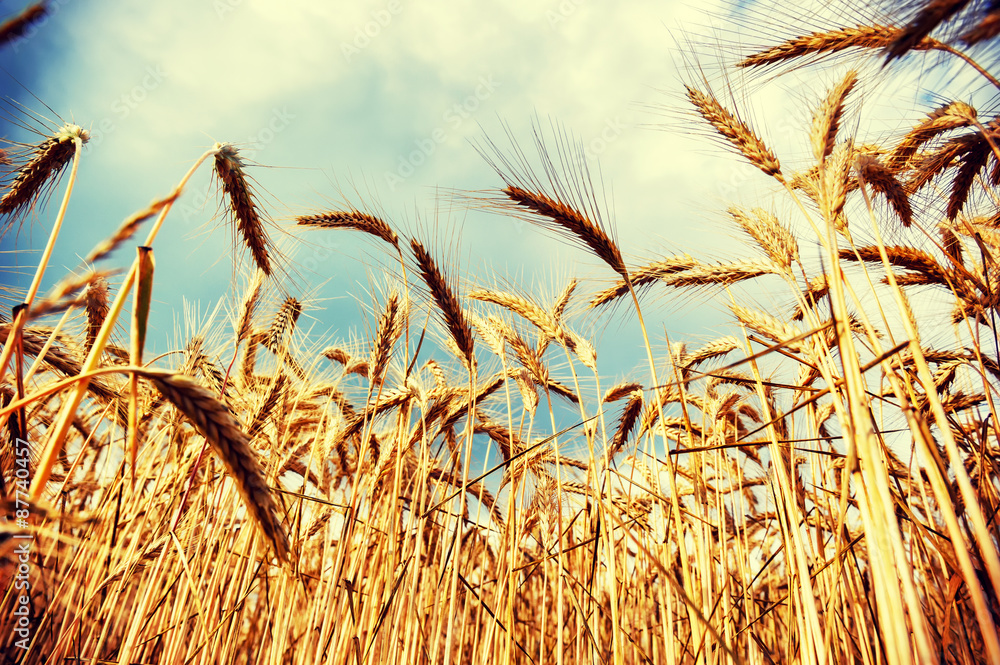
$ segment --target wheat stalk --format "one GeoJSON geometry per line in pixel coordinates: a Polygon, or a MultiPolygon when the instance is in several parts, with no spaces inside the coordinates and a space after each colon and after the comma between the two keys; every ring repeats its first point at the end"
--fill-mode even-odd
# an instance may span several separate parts
{"type": "Polygon", "coordinates": [[[891,60],[900,57],[909,51],[915,49],[940,25],[959,13],[971,0],[927,0],[912,21],[895,36],[885,49],[887,60],[891,60]]]}
{"type": "Polygon", "coordinates": [[[733,219],[759,246],[773,263],[786,270],[799,259],[799,250],[798,243],[794,235],[771,213],[760,208],[755,208],[748,212],[736,207],[730,207],[728,211],[733,219]]]}
{"type": "MultiPolygon", "coordinates": [[[[802,293],[802,302],[806,303],[810,308],[814,308],[818,307],[821,300],[829,295],[830,289],[827,273],[823,273],[810,279],[802,293]]],[[[797,304],[792,311],[791,319],[794,321],[801,321],[804,317],[804,311],[801,304],[797,304]]]]}
{"type": "Polygon", "coordinates": [[[675,272],[662,276],[659,281],[664,285],[677,288],[692,287],[700,287],[710,285],[729,285],[768,274],[780,274],[784,272],[782,268],[773,264],[753,261],[738,261],[729,263],[713,265],[707,264],[700,264],[686,270],[675,272]]]}
{"type": "Polygon", "coordinates": [[[606,453],[606,458],[609,460],[615,457],[627,443],[629,437],[636,425],[642,412],[644,402],[642,390],[637,389],[632,391],[620,417],[618,426],[606,453]]]}
{"type": "MultiPolygon", "coordinates": [[[[784,344],[789,340],[800,337],[802,331],[766,313],[742,305],[731,304],[730,308],[738,320],[748,328],[759,333],[777,344],[784,344]]],[[[797,341],[787,344],[787,348],[804,353],[809,353],[805,341],[797,341]]]]}
{"type": "Polygon", "coordinates": [[[738,348],[739,344],[735,338],[731,337],[724,337],[709,343],[697,350],[691,353],[682,355],[677,362],[685,370],[689,370],[697,365],[712,359],[718,358],[727,354],[738,348]]]}
{"type": "Polygon", "coordinates": [[[957,266],[965,267],[963,252],[963,246],[954,230],[946,224],[943,223],[938,226],[941,239],[941,245],[944,252],[957,266]]]}
{"type": "Polygon", "coordinates": [[[903,186],[890,169],[884,166],[876,157],[868,155],[859,155],[855,162],[855,169],[860,179],[885,198],[896,213],[904,227],[908,227],[912,224],[913,213],[908,196],[903,186]]]}
{"type": "Polygon", "coordinates": [[[276,355],[280,355],[286,348],[286,339],[294,330],[297,321],[302,312],[302,305],[295,297],[286,297],[274,318],[267,332],[264,342],[265,347],[276,355]]]}
{"type": "Polygon", "coordinates": [[[85,346],[85,352],[89,353],[100,330],[104,323],[109,312],[109,296],[107,279],[99,278],[88,286],[85,293],[86,299],[86,308],[87,320],[85,346]]]}
{"type": "Polygon", "coordinates": [[[261,270],[257,270],[248,287],[240,306],[239,313],[234,325],[235,339],[237,344],[250,337],[253,326],[253,321],[260,303],[265,274],[261,270]]]}
{"type": "Polygon", "coordinates": [[[850,175],[856,152],[852,140],[836,145],[828,159],[822,164],[818,174],[818,202],[823,219],[834,225],[838,231],[845,232],[847,223],[843,212],[851,182],[850,175]]]}
{"type": "Polygon", "coordinates": [[[385,310],[380,319],[377,327],[368,365],[369,379],[374,383],[379,383],[387,368],[393,347],[399,339],[403,332],[405,315],[401,312],[399,295],[394,291],[388,296],[385,310]]]}
{"type": "Polygon", "coordinates": [[[99,243],[87,256],[85,260],[86,263],[94,263],[105,258],[122,244],[130,239],[145,221],[157,214],[166,206],[173,203],[180,192],[176,192],[165,198],[152,202],[147,208],[136,213],[125,219],[114,234],[99,243]]]}
{"type": "Polygon", "coordinates": [[[994,156],[993,150],[988,141],[982,140],[973,147],[960,156],[958,169],[952,180],[951,190],[947,205],[946,213],[949,220],[954,220],[963,209],[970,195],[971,189],[976,177],[986,166],[989,159],[994,156]]]}
{"type": "Polygon", "coordinates": [[[961,40],[967,45],[972,46],[984,41],[991,40],[1000,34],[1000,11],[994,9],[982,17],[980,22],[961,36],[961,40]]]}
{"type": "Polygon", "coordinates": [[[513,377],[517,385],[524,407],[529,414],[533,417],[539,404],[539,396],[532,377],[532,373],[529,369],[522,367],[513,371],[513,377]]]}
{"type": "MultiPolygon", "coordinates": [[[[971,162],[980,163],[981,156],[988,155],[991,149],[987,141],[977,132],[954,137],[945,142],[940,148],[922,157],[914,166],[913,173],[907,185],[910,192],[915,192],[923,188],[957,161],[962,160],[970,152],[978,154],[971,162]]],[[[996,119],[989,124],[990,129],[996,130],[998,124],[996,119]]]]}
{"type": "Polygon", "coordinates": [[[288,376],[282,373],[276,376],[267,390],[261,403],[248,420],[245,430],[250,437],[258,436],[265,422],[275,411],[280,401],[284,398],[289,382],[288,376]]]}
{"type": "Polygon", "coordinates": [[[595,308],[612,302],[629,294],[629,282],[635,290],[649,285],[666,276],[693,268],[701,264],[697,260],[685,254],[655,261],[634,270],[630,273],[629,280],[618,280],[613,286],[606,289],[593,296],[587,308],[595,308]]]}
{"type": "Polygon", "coordinates": [[[604,403],[608,403],[620,400],[637,390],[643,389],[640,383],[629,381],[625,381],[608,389],[601,401],[604,403]]]}
{"type": "Polygon", "coordinates": [[[960,101],[954,101],[941,106],[927,114],[925,118],[911,129],[899,142],[892,151],[886,163],[888,167],[895,170],[905,165],[913,156],[921,146],[939,136],[946,131],[969,126],[977,121],[977,112],[972,106],[960,101]]]}
{"type": "Polygon", "coordinates": [[[600,226],[592,221],[582,212],[564,201],[552,198],[542,192],[534,191],[511,185],[503,190],[509,199],[518,205],[528,209],[539,217],[548,220],[558,228],[582,242],[615,271],[624,277],[627,272],[618,246],[600,226]]]}
{"type": "Polygon", "coordinates": [[[574,341],[560,325],[557,319],[539,305],[530,299],[507,291],[497,291],[485,289],[478,289],[468,293],[469,298],[494,304],[506,308],[524,318],[540,330],[546,337],[557,341],[571,350],[575,348],[574,341]]]}
{"type": "Polygon", "coordinates": [[[552,307],[551,312],[552,317],[557,321],[561,320],[570,301],[579,283],[577,279],[571,279],[557,297],[555,302],[552,307]]]}
{"type": "MultiPolygon", "coordinates": [[[[913,247],[902,245],[884,246],[890,264],[925,275],[933,279],[935,283],[948,284],[951,274],[935,258],[925,251],[913,247]]],[[[846,249],[840,250],[839,255],[842,260],[861,260],[867,262],[881,262],[881,255],[877,246],[861,246],[854,250],[846,249]]]]}
{"type": "Polygon", "coordinates": [[[69,307],[76,307],[86,303],[88,296],[88,287],[103,279],[106,285],[106,278],[114,274],[114,270],[96,271],[91,270],[80,276],[71,275],[63,279],[53,287],[43,300],[37,300],[32,303],[28,315],[28,319],[37,319],[60,311],[69,307]],[[84,291],[72,298],[71,295],[82,289],[84,291]]]}

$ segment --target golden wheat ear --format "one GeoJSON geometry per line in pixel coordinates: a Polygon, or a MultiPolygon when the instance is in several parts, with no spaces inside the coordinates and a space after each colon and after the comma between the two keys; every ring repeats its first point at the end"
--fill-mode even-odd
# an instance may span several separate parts
{"type": "MultiPolygon", "coordinates": [[[[801,58],[816,58],[854,48],[871,50],[884,48],[893,43],[900,33],[898,28],[882,25],[860,26],[841,28],[799,36],[745,57],[737,66],[744,68],[763,67],[801,58]]],[[[910,50],[948,50],[947,44],[926,36],[912,44],[910,50]]]]}
{"type": "Polygon", "coordinates": [[[399,247],[399,236],[384,220],[376,216],[356,210],[335,211],[300,216],[296,218],[296,224],[300,226],[318,228],[351,229],[372,235],[391,245],[398,251],[399,247]]]}
{"type": "Polygon", "coordinates": [[[856,85],[858,80],[856,71],[850,70],[844,79],[830,90],[814,114],[810,134],[810,140],[815,158],[818,163],[822,163],[832,152],[836,143],[836,138],[842,118],[847,97],[856,85]]]}
{"type": "Polygon", "coordinates": [[[373,384],[380,384],[390,362],[393,348],[403,333],[405,324],[405,315],[401,308],[400,297],[396,291],[392,291],[388,296],[385,309],[378,323],[368,363],[369,379],[373,384]]]}
{"type": "Polygon", "coordinates": [[[272,274],[272,264],[271,259],[272,245],[264,227],[264,220],[244,169],[245,164],[239,155],[237,148],[229,143],[218,143],[215,147],[215,172],[219,180],[223,192],[228,201],[228,209],[231,213],[237,230],[258,268],[269,278],[272,274]]]}
{"type": "Polygon", "coordinates": [[[534,142],[541,170],[539,175],[507,129],[510,151],[504,151],[490,141],[476,149],[506,184],[501,196],[476,196],[490,211],[520,219],[539,226],[589,250],[625,279],[628,273],[619,247],[614,238],[609,212],[591,178],[587,158],[581,144],[575,142],[558,126],[553,127],[554,144],[536,123],[534,130],[534,142]]]}
{"type": "Polygon", "coordinates": [[[978,117],[976,109],[961,101],[952,101],[933,110],[904,136],[889,155],[886,164],[893,169],[898,169],[907,165],[921,147],[949,130],[967,127],[975,123],[978,117]]]}
{"type": "Polygon", "coordinates": [[[38,319],[53,314],[61,312],[70,307],[76,307],[86,304],[88,296],[89,289],[103,281],[106,285],[106,278],[117,272],[112,270],[98,271],[91,270],[81,275],[70,275],[56,283],[43,299],[35,299],[31,305],[28,315],[28,321],[38,319]]]}
{"type": "Polygon", "coordinates": [[[921,158],[914,166],[913,172],[907,184],[907,189],[913,194],[947,173],[951,178],[946,213],[949,220],[955,219],[965,208],[977,179],[995,184],[996,177],[988,172],[998,173],[997,165],[1000,164],[993,151],[994,136],[1000,129],[1000,117],[996,117],[984,126],[985,133],[978,131],[967,133],[949,138],[940,147],[921,158]],[[993,169],[989,169],[989,164],[992,159],[993,169]]]}
{"type": "Polygon", "coordinates": [[[301,302],[292,296],[288,296],[282,303],[269,328],[264,343],[265,347],[276,355],[281,353],[295,328],[298,319],[303,309],[301,302]]]}
{"type": "Polygon", "coordinates": [[[628,282],[624,279],[617,280],[614,285],[592,296],[588,309],[599,307],[616,301],[629,294],[629,283],[637,292],[655,283],[661,278],[667,275],[688,270],[699,266],[699,262],[689,255],[685,254],[672,257],[668,257],[634,269],[631,273],[628,282]]]}
{"type": "Polygon", "coordinates": [[[903,186],[894,175],[891,169],[886,168],[875,156],[862,155],[857,158],[854,165],[856,173],[860,180],[867,184],[876,192],[882,195],[896,213],[904,227],[910,227],[913,217],[913,211],[907,194],[903,186]]]}
{"type": "Polygon", "coordinates": [[[994,3],[991,10],[985,14],[977,24],[961,36],[961,41],[968,46],[972,46],[981,42],[993,39],[1000,34],[1000,8],[994,3]]]}
{"type": "Polygon", "coordinates": [[[791,231],[779,221],[775,215],[761,208],[755,208],[749,211],[733,206],[727,211],[735,222],[747,235],[751,237],[772,262],[786,270],[791,269],[792,263],[799,260],[799,248],[797,239],[791,231]]]}
{"type": "Polygon", "coordinates": [[[86,327],[85,349],[88,355],[100,330],[103,325],[110,310],[109,305],[109,293],[107,280],[102,277],[89,284],[85,292],[87,322],[86,327]]]}
{"type": "Polygon", "coordinates": [[[635,389],[629,393],[629,397],[619,419],[619,424],[606,452],[608,460],[615,457],[624,447],[639,421],[643,409],[644,401],[642,389],[635,389]]]}
{"type": "Polygon", "coordinates": [[[531,191],[515,186],[508,186],[503,191],[512,202],[530,211],[539,217],[554,225],[564,232],[576,238],[589,248],[616,272],[624,277],[627,273],[620,249],[600,225],[595,223],[579,210],[568,203],[552,198],[540,191],[531,191]]]}
{"type": "Polygon", "coordinates": [[[190,378],[174,373],[146,371],[142,373],[195,427],[205,438],[233,478],[249,513],[258,524],[263,534],[274,549],[280,561],[288,563],[290,554],[290,541],[281,520],[281,512],[258,461],[256,454],[250,446],[248,436],[226,406],[213,393],[190,378]]]}
{"type": "Polygon", "coordinates": [[[457,348],[469,367],[473,365],[474,339],[471,326],[452,287],[426,248],[416,240],[411,240],[411,248],[422,278],[428,289],[433,301],[437,306],[447,329],[455,343],[457,348]]]}
{"type": "Polygon", "coordinates": [[[28,150],[24,163],[13,171],[13,179],[7,184],[6,191],[0,201],[0,216],[4,216],[11,220],[17,219],[33,207],[49,186],[53,185],[75,154],[77,142],[86,143],[90,137],[90,133],[78,125],[66,124],[56,132],[28,150]]]}
{"type": "Polygon", "coordinates": [[[699,114],[725,139],[752,164],[767,174],[783,182],[783,178],[780,165],[776,156],[757,134],[747,124],[726,108],[713,96],[690,86],[685,86],[688,98],[699,114]]]}

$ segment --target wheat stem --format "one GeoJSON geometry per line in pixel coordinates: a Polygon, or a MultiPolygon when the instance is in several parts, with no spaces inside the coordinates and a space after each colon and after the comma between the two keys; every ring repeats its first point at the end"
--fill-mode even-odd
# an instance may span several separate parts
{"type": "MultiPolygon", "coordinates": [[[[77,384],[74,392],[64,401],[57,420],[48,435],[45,447],[39,459],[29,492],[31,498],[36,501],[40,499],[66,435],[89,384],[89,379],[84,379],[77,384]]],[[[127,295],[131,290],[138,271],[138,259],[135,259],[119,291],[106,319],[82,367],[82,374],[88,373],[96,369],[103,351],[109,339],[116,321],[124,306],[127,295]]],[[[164,205],[146,239],[145,246],[151,246],[159,231],[176,198],[171,196],[169,202],[164,205]]],[[[201,164],[206,160],[216,154],[217,150],[213,148],[199,157],[182,179],[174,191],[179,194],[201,164]]]]}
{"type": "MultiPolygon", "coordinates": [[[[37,293],[61,229],[75,182],[79,164],[83,141],[80,136],[73,136],[74,153],[70,176],[60,207],[34,276],[25,298],[24,303],[30,307],[37,293]]],[[[0,357],[0,383],[2,383],[14,346],[13,341],[19,333],[25,322],[28,314],[28,306],[17,312],[7,339],[0,357]]]]}

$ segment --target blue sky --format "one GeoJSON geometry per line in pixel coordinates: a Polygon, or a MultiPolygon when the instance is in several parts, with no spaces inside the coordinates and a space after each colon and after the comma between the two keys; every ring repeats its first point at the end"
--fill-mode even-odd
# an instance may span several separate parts
{"type": "MultiPolygon", "coordinates": [[[[753,256],[725,219],[728,205],[762,206],[802,229],[794,207],[775,183],[731,154],[687,108],[682,83],[698,83],[703,70],[726,106],[735,106],[711,53],[720,44],[730,54],[777,42],[796,31],[789,16],[767,16],[744,3],[728,15],[723,0],[630,0],[616,4],[587,0],[521,0],[503,3],[354,0],[336,3],[247,0],[179,0],[169,3],[51,0],[52,14],[33,34],[0,52],[0,93],[51,119],[50,130],[68,120],[92,130],[67,218],[44,287],[80,268],[80,258],[131,214],[170,192],[197,157],[217,141],[236,143],[249,161],[262,203],[280,229],[274,233],[297,280],[285,289],[306,303],[297,338],[300,350],[365,340],[374,325],[369,291],[383,293],[396,265],[372,239],[350,232],[287,233],[292,217],[348,202],[382,216],[402,234],[420,238],[460,281],[460,290],[512,284],[548,303],[571,277],[582,278],[581,297],[607,286],[613,275],[598,259],[529,225],[463,205],[460,193],[496,191],[504,184],[472,146],[486,138],[505,144],[507,130],[529,155],[532,151],[532,123],[555,123],[579,140],[629,266],[683,251],[711,262],[753,256]],[[684,30],[701,46],[700,72],[678,45],[689,46],[684,30]],[[710,35],[709,23],[723,26],[719,44],[710,35]]],[[[183,347],[195,319],[234,299],[231,231],[220,224],[216,191],[206,164],[173,210],[154,246],[157,266],[146,358],[183,347]]],[[[734,76],[735,103],[779,156],[786,172],[811,163],[808,133],[811,110],[852,63],[841,61],[786,75],[734,76]]],[[[942,80],[967,99],[968,76],[942,72],[933,79],[893,75],[894,89],[868,87],[889,77],[871,62],[852,98],[846,129],[865,128],[861,140],[884,140],[947,95],[942,80]]],[[[644,317],[661,359],[665,337],[695,345],[738,332],[723,298],[652,288],[644,300],[644,317]]],[[[649,381],[644,348],[629,305],[593,316],[578,304],[569,325],[596,343],[604,388],[622,379],[649,381]]],[[[1,244],[2,286],[26,288],[54,217],[61,185],[48,208],[1,244]]],[[[789,310],[791,295],[766,277],[751,293],[767,311],[789,310]]],[[[127,268],[144,233],[98,267],[127,268]]],[[[805,30],[855,23],[864,17],[804,18],[805,30]]],[[[818,249],[803,243],[802,256],[815,262],[818,249]]],[[[36,143],[40,136],[14,133],[12,139],[36,143]]],[[[418,309],[412,323],[417,331],[425,319],[418,309]]]]}
{"type": "MultiPolygon", "coordinates": [[[[572,276],[591,279],[583,288],[593,292],[611,278],[610,271],[591,256],[532,227],[456,204],[455,191],[482,191],[504,185],[471,145],[486,136],[502,144],[505,128],[530,153],[533,117],[545,127],[553,120],[583,143],[598,188],[606,194],[625,259],[633,264],[680,251],[715,259],[746,255],[724,223],[724,209],[739,193],[773,194],[772,183],[722,150],[683,113],[682,80],[676,43],[682,26],[704,35],[711,16],[725,17],[722,2],[557,0],[487,3],[366,0],[337,3],[236,0],[101,3],[87,0],[53,0],[51,17],[29,37],[0,53],[0,63],[38,98],[30,97],[6,76],[0,77],[0,91],[52,118],[43,105],[92,131],[64,234],[55,251],[46,285],[77,268],[81,256],[133,212],[169,192],[193,161],[217,140],[236,143],[257,166],[249,170],[275,223],[287,226],[291,217],[338,204],[344,191],[355,206],[375,205],[398,230],[416,234],[473,284],[490,285],[497,279],[551,297],[572,276]]],[[[197,174],[155,244],[157,271],[151,342],[156,350],[169,349],[184,298],[204,312],[231,291],[230,232],[216,220],[217,200],[207,167],[197,174]]],[[[290,292],[308,301],[304,321],[329,338],[349,339],[367,330],[360,313],[366,289],[379,284],[385,258],[370,240],[346,233],[285,236],[281,242],[302,282],[290,292]]],[[[696,340],[721,335],[722,304],[660,291],[648,308],[650,330],[696,340]]],[[[628,316],[579,319],[578,330],[603,339],[600,349],[610,375],[641,363],[643,356],[628,316]]],[[[19,250],[42,247],[56,207],[53,203],[17,241],[19,250]]],[[[780,149],[801,126],[781,115],[769,137],[780,149]]],[[[33,267],[35,254],[20,253],[3,257],[23,273],[33,267]]],[[[106,264],[127,267],[135,248],[129,245],[106,264]]],[[[789,96],[785,87],[764,92],[768,105],[789,96]]],[[[831,71],[813,86],[819,93],[837,77],[831,71]]],[[[804,133],[793,146],[804,154],[804,133]]]]}
{"type": "MultiPolygon", "coordinates": [[[[580,250],[565,245],[528,226],[455,205],[452,190],[482,190],[503,185],[469,143],[482,138],[503,139],[503,122],[522,146],[530,148],[532,118],[557,121],[582,142],[610,203],[624,252],[635,259],[707,246],[703,226],[722,205],[718,192],[707,186],[714,172],[730,173],[734,165],[704,141],[647,126],[665,121],[648,106],[679,103],[673,39],[678,25],[703,20],[715,3],[633,2],[611,5],[591,1],[480,3],[412,3],[405,0],[321,3],[238,0],[107,3],[65,0],[52,2],[52,16],[31,35],[0,54],[4,66],[39,99],[31,98],[4,76],[1,91],[51,118],[41,102],[92,132],[65,230],[52,261],[47,284],[78,266],[80,256],[131,213],[170,190],[197,156],[215,141],[236,142],[260,167],[251,168],[272,217],[281,225],[294,215],[336,204],[342,189],[356,205],[375,202],[397,227],[429,229],[427,240],[476,281],[489,283],[494,272],[534,292],[555,293],[570,276],[609,279],[606,268],[580,250]]],[[[157,268],[154,338],[170,339],[182,296],[206,309],[226,294],[231,280],[230,233],[212,220],[218,206],[205,168],[173,211],[155,247],[157,268]]],[[[316,306],[309,311],[330,335],[348,338],[371,274],[383,259],[368,240],[343,233],[328,238],[334,259],[309,260],[329,253],[311,246],[318,235],[299,236],[309,243],[282,245],[292,258],[308,266],[305,282],[323,287],[305,294],[316,306]]],[[[55,205],[18,239],[18,249],[43,246],[55,205]]],[[[6,256],[22,270],[34,265],[30,255],[6,256]]],[[[107,263],[125,266],[134,251],[130,246],[107,263]]],[[[695,322],[706,317],[689,307],[683,313],[695,322]]],[[[627,325],[614,322],[609,329],[616,335],[627,325]]]]}

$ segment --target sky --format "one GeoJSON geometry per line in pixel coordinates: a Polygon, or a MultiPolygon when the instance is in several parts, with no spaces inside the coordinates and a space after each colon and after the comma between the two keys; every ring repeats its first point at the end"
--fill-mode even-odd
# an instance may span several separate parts
{"type": "MultiPolygon", "coordinates": [[[[701,218],[714,213],[703,202],[718,195],[704,184],[711,170],[732,170],[726,159],[702,141],[653,126],[670,121],[650,106],[677,103],[678,76],[671,48],[679,25],[702,20],[714,3],[632,2],[610,5],[589,0],[502,3],[375,1],[333,3],[238,0],[103,3],[84,0],[54,0],[48,19],[0,55],[9,76],[0,76],[0,92],[58,124],[74,122],[91,131],[64,231],[47,275],[46,285],[79,267],[81,256],[130,214],[169,192],[194,160],[217,140],[235,143],[249,161],[263,204],[278,225],[287,228],[293,216],[336,206],[345,199],[359,207],[377,207],[398,229],[423,231],[422,239],[461,274],[480,284],[492,284],[495,276],[551,298],[571,276],[610,280],[607,269],[590,256],[530,226],[464,206],[460,193],[504,186],[472,145],[487,139],[503,144],[507,129],[521,147],[531,149],[532,127],[556,124],[583,144],[598,188],[605,194],[625,256],[647,260],[651,250],[671,253],[687,242],[701,244],[701,218]]],[[[232,280],[231,235],[217,220],[218,199],[207,168],[201,169],[172,213],[155,247],[157,266],[152,340],[170,340],[183,297],[205,311],[228,292],[232,280]]],[[[384,258],[371,242],[348,233],[289,234],[274,232],[300,276],[308,313],[325,334],[349,339],[367,289],[384,258]]],[[[27,274],[46,238],[55,202],[16,238],[18,253],[5,259],[27,274]]],[[[126,267],[134,250],[129,246],[106,263],[126,267]]],[[[629,326],[614,322],[611,333],[629,326]]]]}
{"type": "MultiPolygon", "coordinates": [[[[596,258],[535,228],[470,206],[468,193],[495,191],[504,184],[474,147],[488,141],[506,145],[508,135],[530,155],[534,127],[558,128],[579,141],[628,264],[681,252],[716,260],[747,255],[725,223],[725,209],[734,198],[774,197],[774,184],[727,153],[685,110],[682,84],[700,76],[678,47],[740,17],[744,6],[708,0],[600,2],[593,0],[516,1],[497,3],[354,0],[336,3],[253,0],[183,0],[167,3],[52,0],[50,16],[23,39],[0,53],[0,93],[51,120],[49,128],[72,121],[92,131],[67,217],[45,284],[79,269],[81,257],[130,214],[168,193],[198,156],[217,141],[236,143],[249,164],[261,201],[275,223],[275,235],[298,281],[288,291],[306,302],[302,323],[325,339],[349,339],[365,334],[367,290],[383,288],[387,258],[371,240],[348,232],[296,233],[288,230],[292,217],[348,203],[381,213],[396,229],[423,240],[449,269],[463,278],[461,288],[512,284],[550,300],[570,277],[584,278],[585,293],[604,287],[614,276],[596,258]]],[[[208,168],[201,168],[170,215],[154,247],[157,265],[150,345],[161,351],[177,345],[174,331],[186,306],[204,313],[233,292],[232,233],[218,220],[219,199],[208,168]]],[[[665,333],[697,344],[723,334],[724,304],[660,291],[647,308],[647,325],[661,341],[665,333]]],[[[767,139],[791,155],[806,155],[805,116],[781,111],[781,103],[820,93],[839,78],[837,70],[829,69],[808,85],[793,81],[758,91],[765,108],[774,110],[767,139]]],[[[637,330],[624,307],[611,316],[577,318],[580,331],[596,339],[610,375],[644,362],[637,330]]],[[[56,209],[54,202],[18,234],[3,240],[7,284],[25,286],[56,209]]],[[[134,242],[106,262],[105,266],[128,267],[134,242]]]]}

